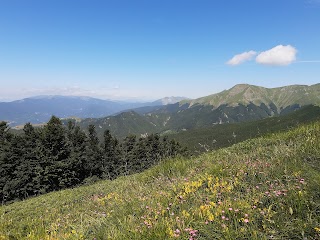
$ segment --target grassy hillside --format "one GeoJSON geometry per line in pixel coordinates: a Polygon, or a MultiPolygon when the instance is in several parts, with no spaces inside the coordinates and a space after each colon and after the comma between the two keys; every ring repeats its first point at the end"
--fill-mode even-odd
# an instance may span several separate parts
{"type": "Polygon", "coordinates": [[[229,146],[234,144],[254,137],[258,137],[266,134],[281,131],[286,131],[299,125],[320,120],[320,107],[310,105],[283,116],[271,117],[260,120],[241,123],[225,124],[217,125],[212,127],[193,129],[186,131],[181,131],[175,134],[170,134],[169,138],[177,140],[180,143],[188,148],[191,152],[204,152],[208,150],[213,150],[229,146]]]}
{"type": "Polygon", "coordinates": [[[122,177],[114,181],[102,181],[92,185],[53,193],[0,207],[0,239],[147,239],[297,239],[320,239],[320,123],[318,122],[283,133],[246,141],[217,151],[205,154],[193,159],[174,159],[166,161],[142,173],[130,176],[122,177]]]}

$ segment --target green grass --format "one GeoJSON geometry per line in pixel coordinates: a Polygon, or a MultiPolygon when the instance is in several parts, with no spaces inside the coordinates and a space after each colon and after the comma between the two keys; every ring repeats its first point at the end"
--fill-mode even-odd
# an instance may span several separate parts
{"type": "Polygon", "coordinates": [[[143,173],[119,178],[113,181],[102,181],[92,185],[52,193],[0,207],[0,239],[143,239],[315,239],[320,239],[320,123],[314,123],[286,132],[250,140],[190,159],[177,158],[165,161],[143,173]]]}

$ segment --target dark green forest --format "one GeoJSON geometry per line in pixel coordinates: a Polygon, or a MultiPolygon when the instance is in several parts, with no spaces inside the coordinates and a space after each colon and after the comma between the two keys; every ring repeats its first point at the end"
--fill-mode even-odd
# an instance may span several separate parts
{"type": "Polygon", "coordinates": [[[189,151],[195,154],[199,154],[203,152],[211,151],[230,146],[234,144],[245,140],[283,131],[287,131],[300,125],[318,121],[320,121],[320,107],[311,105],[308,105],[290,113],[278,116],[270,117],[255,121],[250,121],[238,123],[230,123],[220,124],[210,127],[196,128],[185,131],[181,131],[177,133],[173,133],[167,132],[169,139],[173,139],[177,141],[182,145],[187,147],[189,151]]]}
{"type": "Polygon", "coordinates": [[[86,132],[70,121],[65,128],[59,118],[53,116],[45,126],[40,128],[34,128],[29,122],[24,126],[22,134],[16,134],[9,131],[10,129],[6,122],[0,122],[0,202],[6,202],[21,199],[75,186],[82,184],[91,183],[100,179],[114,179],[120,176],[127,175],[143,171],[165,158],[186,154],[186,149],[182,147],[174,140],[170,140],[166,137],[161,137],[157,134],[152,134],[148,136],[138,138],[133,135],[128,136],[120,140],[110,134],[109,130],[105,131],[102,141],[99,140],[95,127],[90,124],[86,132]]]}

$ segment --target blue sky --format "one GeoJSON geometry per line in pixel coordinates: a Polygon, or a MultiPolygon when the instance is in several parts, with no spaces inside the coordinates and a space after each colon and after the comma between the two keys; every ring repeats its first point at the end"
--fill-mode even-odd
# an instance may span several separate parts
{"type": "Polygon", "coordinates": [[[145,0],[0,0],[0,100],[5,101],[38,95],[54,94],[90,96],[107,99],[123,99],[150,100],[172,95],[195,98],[215,93],[231,87],[239,83],[246,83],[268,87],[275,87],[293,84],[312,84],[319,83],[320,63],[320,0],[145,0]]]}

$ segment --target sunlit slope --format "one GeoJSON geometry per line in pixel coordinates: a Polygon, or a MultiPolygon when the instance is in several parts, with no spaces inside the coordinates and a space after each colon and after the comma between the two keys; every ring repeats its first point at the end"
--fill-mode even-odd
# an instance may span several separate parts
{"type": "Polygon", "coordinates": [[[251,103],[258,105],[265,104],[266,106],[270,105],[276,108],[278,112],[283,109],[291,105],[299,104],[300,106],[311,104],[320,104],[320,84],[310,85],[312,86],[304,85],[293,85],[275,88],[266,88],[258,86],[246,84],[238,84],[232,88],[219,93],[200,98],[193,100],[185,100],[180,103],[188,103],[191,105],[199,104],[206,105],[211,105],[215,107],[219,107],[221,105],[226,104],[230,106],[236,106],[239,104],[247,105],[251,103]]]}
{"type": "Polygon", "coordinates": [[[320,122],[283,133],[246,141],[217,151],[205,154],[193,159],[175,159],[166,161],[151,169],[139,174],[123,177],[113,181],[102,181],[93,185],[52,193],[6,206],[0,207],[0,239],[174,239],[320,239],[320,122]]]}

